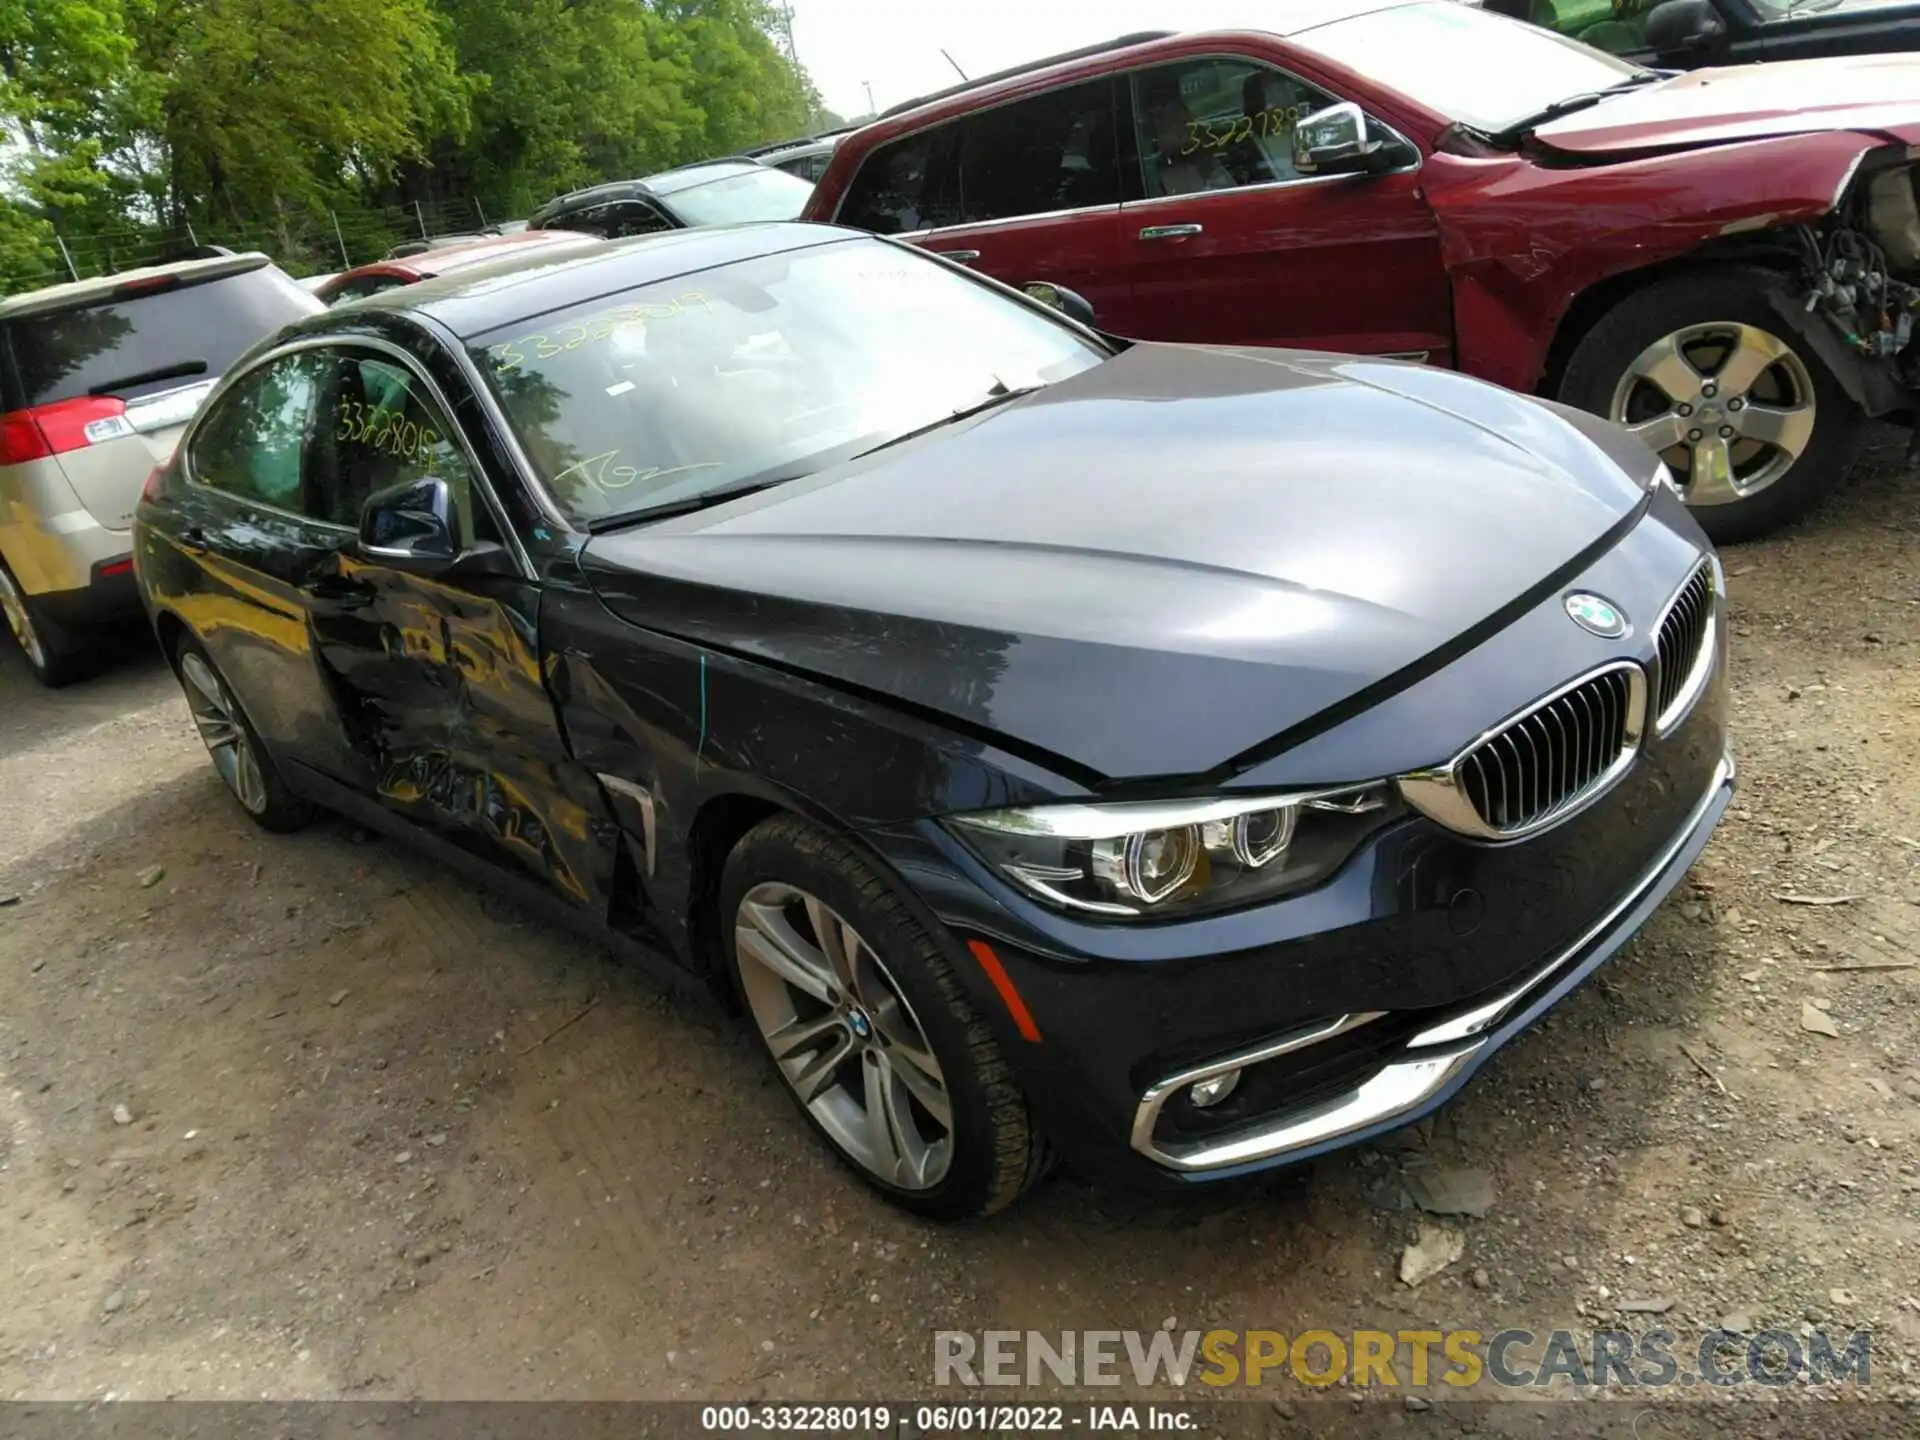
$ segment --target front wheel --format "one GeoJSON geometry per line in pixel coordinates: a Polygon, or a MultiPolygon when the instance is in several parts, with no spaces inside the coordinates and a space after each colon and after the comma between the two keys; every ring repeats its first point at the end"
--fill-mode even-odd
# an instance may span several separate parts
{"type": "Polygon", "coordinates": [[[750,1019],[781,1080],[813,1128],[861,1178],[901,1207],[937,1219],[986,1215],[1012,1202],[1038,1176],[1045,1158],[1025,1101],[989,1027],[975,1012],[940,947],[862,853],[798,817],[769,819],[743,838],[728,860],[720,891],[727,952],[750,1019]]]}
{"type": "Polygon", "coordinates": [[[1792,334],[1764,297],[1774,278],[1764,272],[1727,269],[1676,276],[1636,292],[1605,315],[1575,348],[1560,388],[1560,399],[1621,424],[1644,440],[1670,467],[1691,510],[1712,539],[1721,544],[1760,537],[1806,512],[1837,484],[1849,460],[1858,412],[1839,382],[1799,336],[1792,334]]]}

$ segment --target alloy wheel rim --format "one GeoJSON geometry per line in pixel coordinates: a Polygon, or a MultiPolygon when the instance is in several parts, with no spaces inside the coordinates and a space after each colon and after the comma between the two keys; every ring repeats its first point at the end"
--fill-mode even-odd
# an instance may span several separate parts
{"type": "Polygon", "coordinates": [[[1633,432],[1668,463],[1689,506],[1733,504],[1758,494],[1783,478],[1805,451],[1815,430],[1816,404],[1811,374],[1792,346],[1766,329],[1737,322],[1713,322],[1679,329],[1654,342],[1632,361],[1615,390],[1609,417],[1633,432]]]}
{"type": "Polygon", "coordinates": [[[268,801],[263,771],[250,738],[226,689],[209,665],[198,655],[190,652],[182,657],[180,669],[193,721],[226,785],[246,810],[255,815],[263,813],[268,801]]]}
{"type": "Polygon", "coordinates": [[[45,649],[28,613],[23,595],[17,588],[10,574],[0,568],[0,613],[4,613],[9,630],[25,655],[36,668],[44,668],[47,662],[45,649]]]}
{"type": "Polygon", "coordinates": [[[783,1078],[842,1152],[885,1183],[910,1192],[932,1189],[946,1176],[953,1156],[952,1104],[945,1077],[913,1009],[877,954],[842,917],[817,897],[790,885],[770,881],[753,887],[742,900],[734,922],[737,962],[749,1008],[783,1078]]]}

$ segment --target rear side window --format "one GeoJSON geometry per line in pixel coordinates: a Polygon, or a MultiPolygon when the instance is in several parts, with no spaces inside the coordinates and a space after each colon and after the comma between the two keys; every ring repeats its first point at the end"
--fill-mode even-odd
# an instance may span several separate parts
{"type": "Polygon", "coordinates": [[[319,413],[326,363],[317,352],[301,352],[272,361],[245,375],[209,412],[192,438],[189,456],[193,480],[211,489],[299,514],[312,514],[304,482],[305,456],[319,413]]]}
{"type": "Polygon", "coordinates": [[[336,305],[393,289],[403,287],[411,282],[404,277],[389,273],[358,276],[344,280],[329,288],[325,298],[328,305],[336,305]]]}
{"type": "Polygon", "coordinates": [[[959,223],[970,224],[1064,210],[1120,204],[1121,196],[1116,156],[1114,82],[1104,79],[974,114],[960,122],[959,223]]]}
{"type": "Polygon", "coordinates": [[[543,228],[561,228],[610,239],[648,234],[673,228],[672,222],[645,201],[630,200],[594,205],[581,210],[557,216],[546,222],[543,228]]]}
{"type": "Polygon", "coordinates": [[[832,158],[831,150],[772,162],[775,167],[809,182],[818,182],[823,176],[832,158]]]}
{"type": "Polygon", "coordinates": [[[956,180],[948,171],[957,128],[950,125],[905,137],[873,150],[862,163],[843,200],[837,217],[839,223],[885,235],[908,233],[955,223],[958,218],[956,180]]]}
{"type": "Polygon", "coordinates": [[[221,375],[237,357],[265,335],[322,307],[316,298],[276,268],[267,266],[242,273],[50,314],[24,316],[5,323],[6,337],[24,396],[17,404],[32,407],[92,394],[130,399],[221,375]]]}

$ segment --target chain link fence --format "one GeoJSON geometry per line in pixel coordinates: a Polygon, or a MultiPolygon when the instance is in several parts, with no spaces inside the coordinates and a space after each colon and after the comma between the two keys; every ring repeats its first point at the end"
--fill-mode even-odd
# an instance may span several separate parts
{"type": "Polygon", "coordinates": [[[14,289],[27,290],[176,260],[206,246],[221,246],[237,252],[260,250],[295,277],[334,272],[375,261],[403,242],[482,231],[504,219],[524,217],[533,206],[516,207],[511,215],[491,213],[478,198],[469,197],[380,208],[315,212],[286,210],[269,217],[209,217],[176,227],[126,227],[80,233],[57,233],[49,265],[19,277],[14,289]]]}

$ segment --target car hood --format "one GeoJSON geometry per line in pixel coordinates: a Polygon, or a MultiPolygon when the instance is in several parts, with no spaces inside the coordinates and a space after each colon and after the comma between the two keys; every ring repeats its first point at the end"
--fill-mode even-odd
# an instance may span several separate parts
{"type": "Polygon", "coordinates": [[[599,535],[583,550],[582,567],[607,606],[633,624],[809,675],[947,721],[969,736],[1110,778],[1204,773],[1428,657],[1555,580],[1639,508],[1646,492],[1576,424],[1549,407],[1446,371],[1360,358],[1140,344],[1074,378],[945,429],[713,510],[599,535]]]}
{"type": "Polygon", "coordinates": [[[1804,133],[1849,130],[1879,134],[1912,144],[1920,143],[1920,55],[1907,53],[1783,61],[1698,70],[1621,94],[1537,128],[1536,138],[1555,149],[1573,153],[1629,152],[1733,142],[1804,133]]]}

